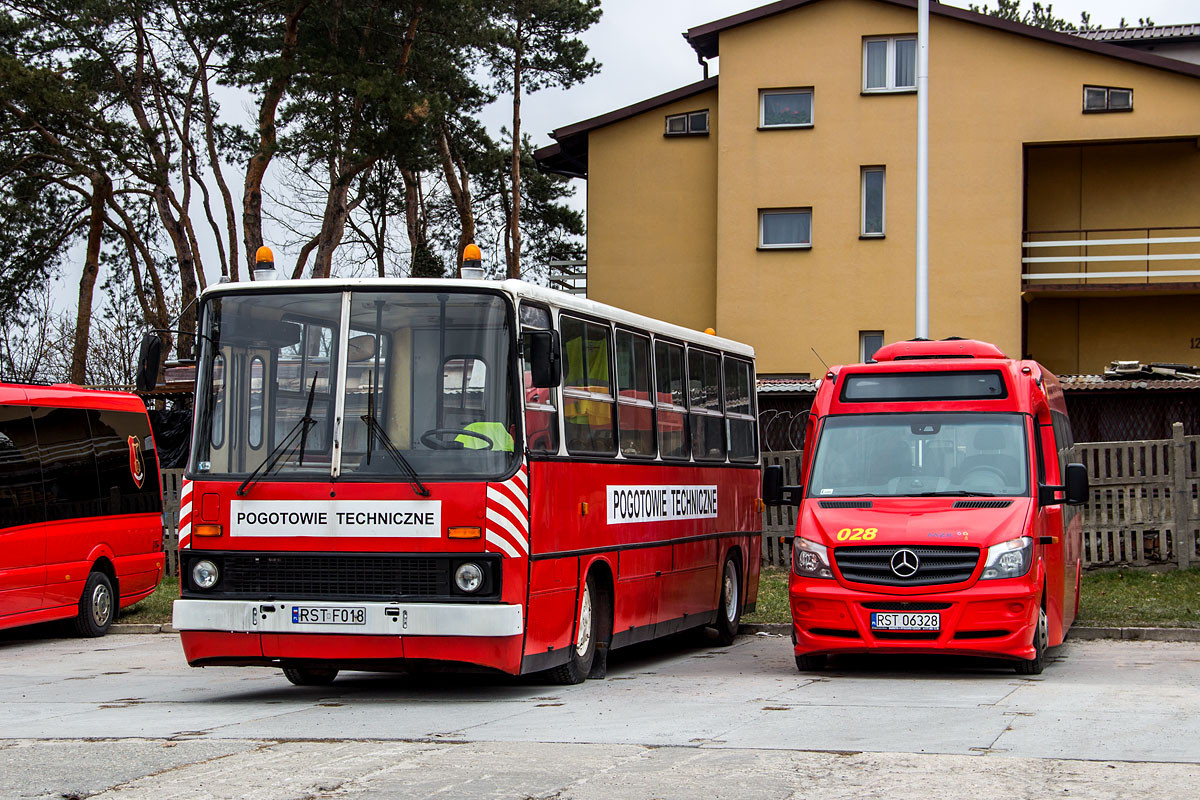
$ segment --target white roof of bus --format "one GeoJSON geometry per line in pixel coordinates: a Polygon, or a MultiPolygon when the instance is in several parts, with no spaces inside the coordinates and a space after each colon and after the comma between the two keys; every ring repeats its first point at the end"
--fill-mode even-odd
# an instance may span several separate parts
{"type": "Polygon", "coordinates": [[[403,278],[331,278],[321,279],[230,282],[209,286],[202,295],[279,291],[294,288],[299,290],[314,289],[372,290],[409,287],[446,287],[500,290],[516,297],[538,301],[561,309],[590,315],[690,343],[706,346],[749,357],[754,357],[754,349],[749,345],[658,320],[564,292],[518,280],[491,281],[486,280],[403,278]]]}

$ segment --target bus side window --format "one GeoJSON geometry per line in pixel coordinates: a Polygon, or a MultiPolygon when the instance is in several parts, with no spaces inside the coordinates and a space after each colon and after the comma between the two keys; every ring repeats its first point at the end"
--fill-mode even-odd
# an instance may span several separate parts
{"type": "MultiPolygon", "coordinates": [[[[532,384],[532,372],[527,349],[523,358],[523,377],[522,382],[525,406],[525,423],[527,443],[530,453],[557,454],[559,447],[559,438],[556,388],[535,388],[532,384]]],[[[552,330],[550,313],[547,308],[522,302],[520,309],[520,319],[522,330],[552,330]]]]}
{"type": "Polygon", "coordinates": [[[657,340],[654,346],[656,385],[657,428],[660,453],[664,459],[688,459],[686,432],[686,409],[683,350],[681,346],[657,340]]]}
{"type": "Polygon", "coordinates": [[[755,461],[757,457],[756,419],[754,413],[754,394],[751,390],[751,363],[726,356],[724,360],[724,383],[725,407],[728,430],[729,456],[731,461],[755,461]]]}
{"type": "Polygon", "coordinates": [[[212,366],[212,389],[213,397],[211,403],[212,412],[211,437],[211,444],[214,449],[219,449],[223,446],[225,438],[225,417],[226,397],[225,386],[226,382],[225,363],[225,357],[219,353],[214,356],[212,366]]]}
{"type": "Polygon", "coordinates": [[[651,397],[650,341],[649,337],[620,329],[617,333],[617,374],[619,431],[621,452],[628,457],[654,457],[656,450],[654,431],[654,409],[651,397]]]}
{"type": "Polygon", "coordinates": [[[693,457],[698,460],[724,461],[726,453],[722,407],[720,369],[720,357],[716,354],[689,348],[688,354],[689,404],[689,426],[693,457]]]}
{"type": "Polygon", "coordinates": [[[616,447],[613,422],[614,402],[610,379],[611,327],[564,316],[560,317],[564,365],[563,410],[564,428],[568,452],[575,454],[614,454],[616,447]]]}

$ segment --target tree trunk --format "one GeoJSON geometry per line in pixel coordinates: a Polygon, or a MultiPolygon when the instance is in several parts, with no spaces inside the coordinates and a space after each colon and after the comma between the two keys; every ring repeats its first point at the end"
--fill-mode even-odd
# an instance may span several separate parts
{"type": "Polygon", "coordinates": [[[77,385],[86,382],[86,365],[91,323],[93,294],[98,271],[98,261],[101,247],[106,203],[112,188],[111,180],[103,173],[96,171],[91,176],[92,192],[88,239],[84,266],[79,285],[77,316],[69,380],[77,385]]]}
{"type": "Polygon", "coordinates": [[[419,249],[423,246],[420,235],[419,216],[420,201],[419,194],[419,179],[415,172],[406,168],[400,168],[405,187],[405,219],[407,235],[410,246],[410,260],[415,259],[419,249]]]}
{"type": "Polygon", "coordinates": [[[523,28],[522,21],[518,18],[515,39],[513,89],[512,179],[511,238],[511,258],[508,263],[508,277],[517,279],[521,278],[520,255],[521,240],[520,233],[520,173],[521,141],[520,120],[522,64],[524,48],[522,42],[523,28]]]}
{"type": "Polygon", "coordinates": [[[465,168],[456,173],[456,167],[462,167],[462,162],[453,155],[450,146],[447,128],[444,123],[439,129],[438,146],[445,178],[460,220],[460,231],[456,256],[456,276],[461,277],[463,252],[467,244],[474,242],[475,236],[475,219],[473,213],[468,173],[465,168]]]}
{"type": "Polygon", "coordinates": [[[330,188],[312,273],[313,278],[328,278],[331,273],[332,257],[343,236],[348,210],[349,179],[343,177],[338,179],[330,188]]]}
{"type": "Polygon", "coordinates": [[[196,310],[192,301],[197,297],[197,283],[194,257],[191,248],[190,241],[184,226],[174,214],[171,206],[166,188],[158,185],[154,190],[153,196],[160,219],[173,244],[179,270],[181,291],[180,302],[184,312],[179,318],[178,327],[181,332],[177,340],[177,358],[184,359],[192,357],[193,332],[196,320],[196,310]]]}

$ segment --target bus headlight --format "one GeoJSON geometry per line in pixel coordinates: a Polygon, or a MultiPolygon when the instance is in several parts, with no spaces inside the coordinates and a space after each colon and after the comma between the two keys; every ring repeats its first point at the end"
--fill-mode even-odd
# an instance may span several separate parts
{"type": "Polygon", "coordinates": [[[1027,573],[1032,563],[1033,541],[1032,537],[1021,537],[994,545],[989,548],[981,580],[1010,578],[1019,577],[1027,573]]]}
{"type": "Polygon", "coordinates": [[[793,540],[793,568],[797,575],[818,578],[833,578],[832,572],[829,566],[827,548],[823,545],[796,535],[793,540]]]}
{"type": "Polygon", "coordinates": [[[482,568],[474,562],[467,562],[458,566],[454,574],[455,583],[458,589],[467,594],[474,593],[482,587],[484,580],[484,574],[482,568]]]}
{"type": "Polygon", "coordinates": [[[195,563],[192,568],[192,578],[193,584],[197,589],[206,590],[213,588],[216,584],[219,578],[219,572],[218,568],[214,562],[207,560],[202,560],[195,563]]]}

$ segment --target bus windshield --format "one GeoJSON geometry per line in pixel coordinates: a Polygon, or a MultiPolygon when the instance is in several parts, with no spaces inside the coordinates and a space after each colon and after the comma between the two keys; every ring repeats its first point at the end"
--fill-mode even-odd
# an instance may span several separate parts
{"type": "Polygon", "coordinates": [[[268,480],[338,480],[409,481],[497,477],[513,469],[518,451],[512,368],[513,352],[511,305],[498,293],[413,289],[360,291],[314,290],[215,295],[203,305],[196,410],[197,421],[190,468],[198,476],[268,480]]]}
{"type": "Polygon", "coordinates": [[[920,496],[1019,496],[1029,494],[1029,460],[1024,418],[1021,414],[927,412],[921,413],[853,415],[831,416],[825,419],[816,448],[808,497],[920,496]]]}

